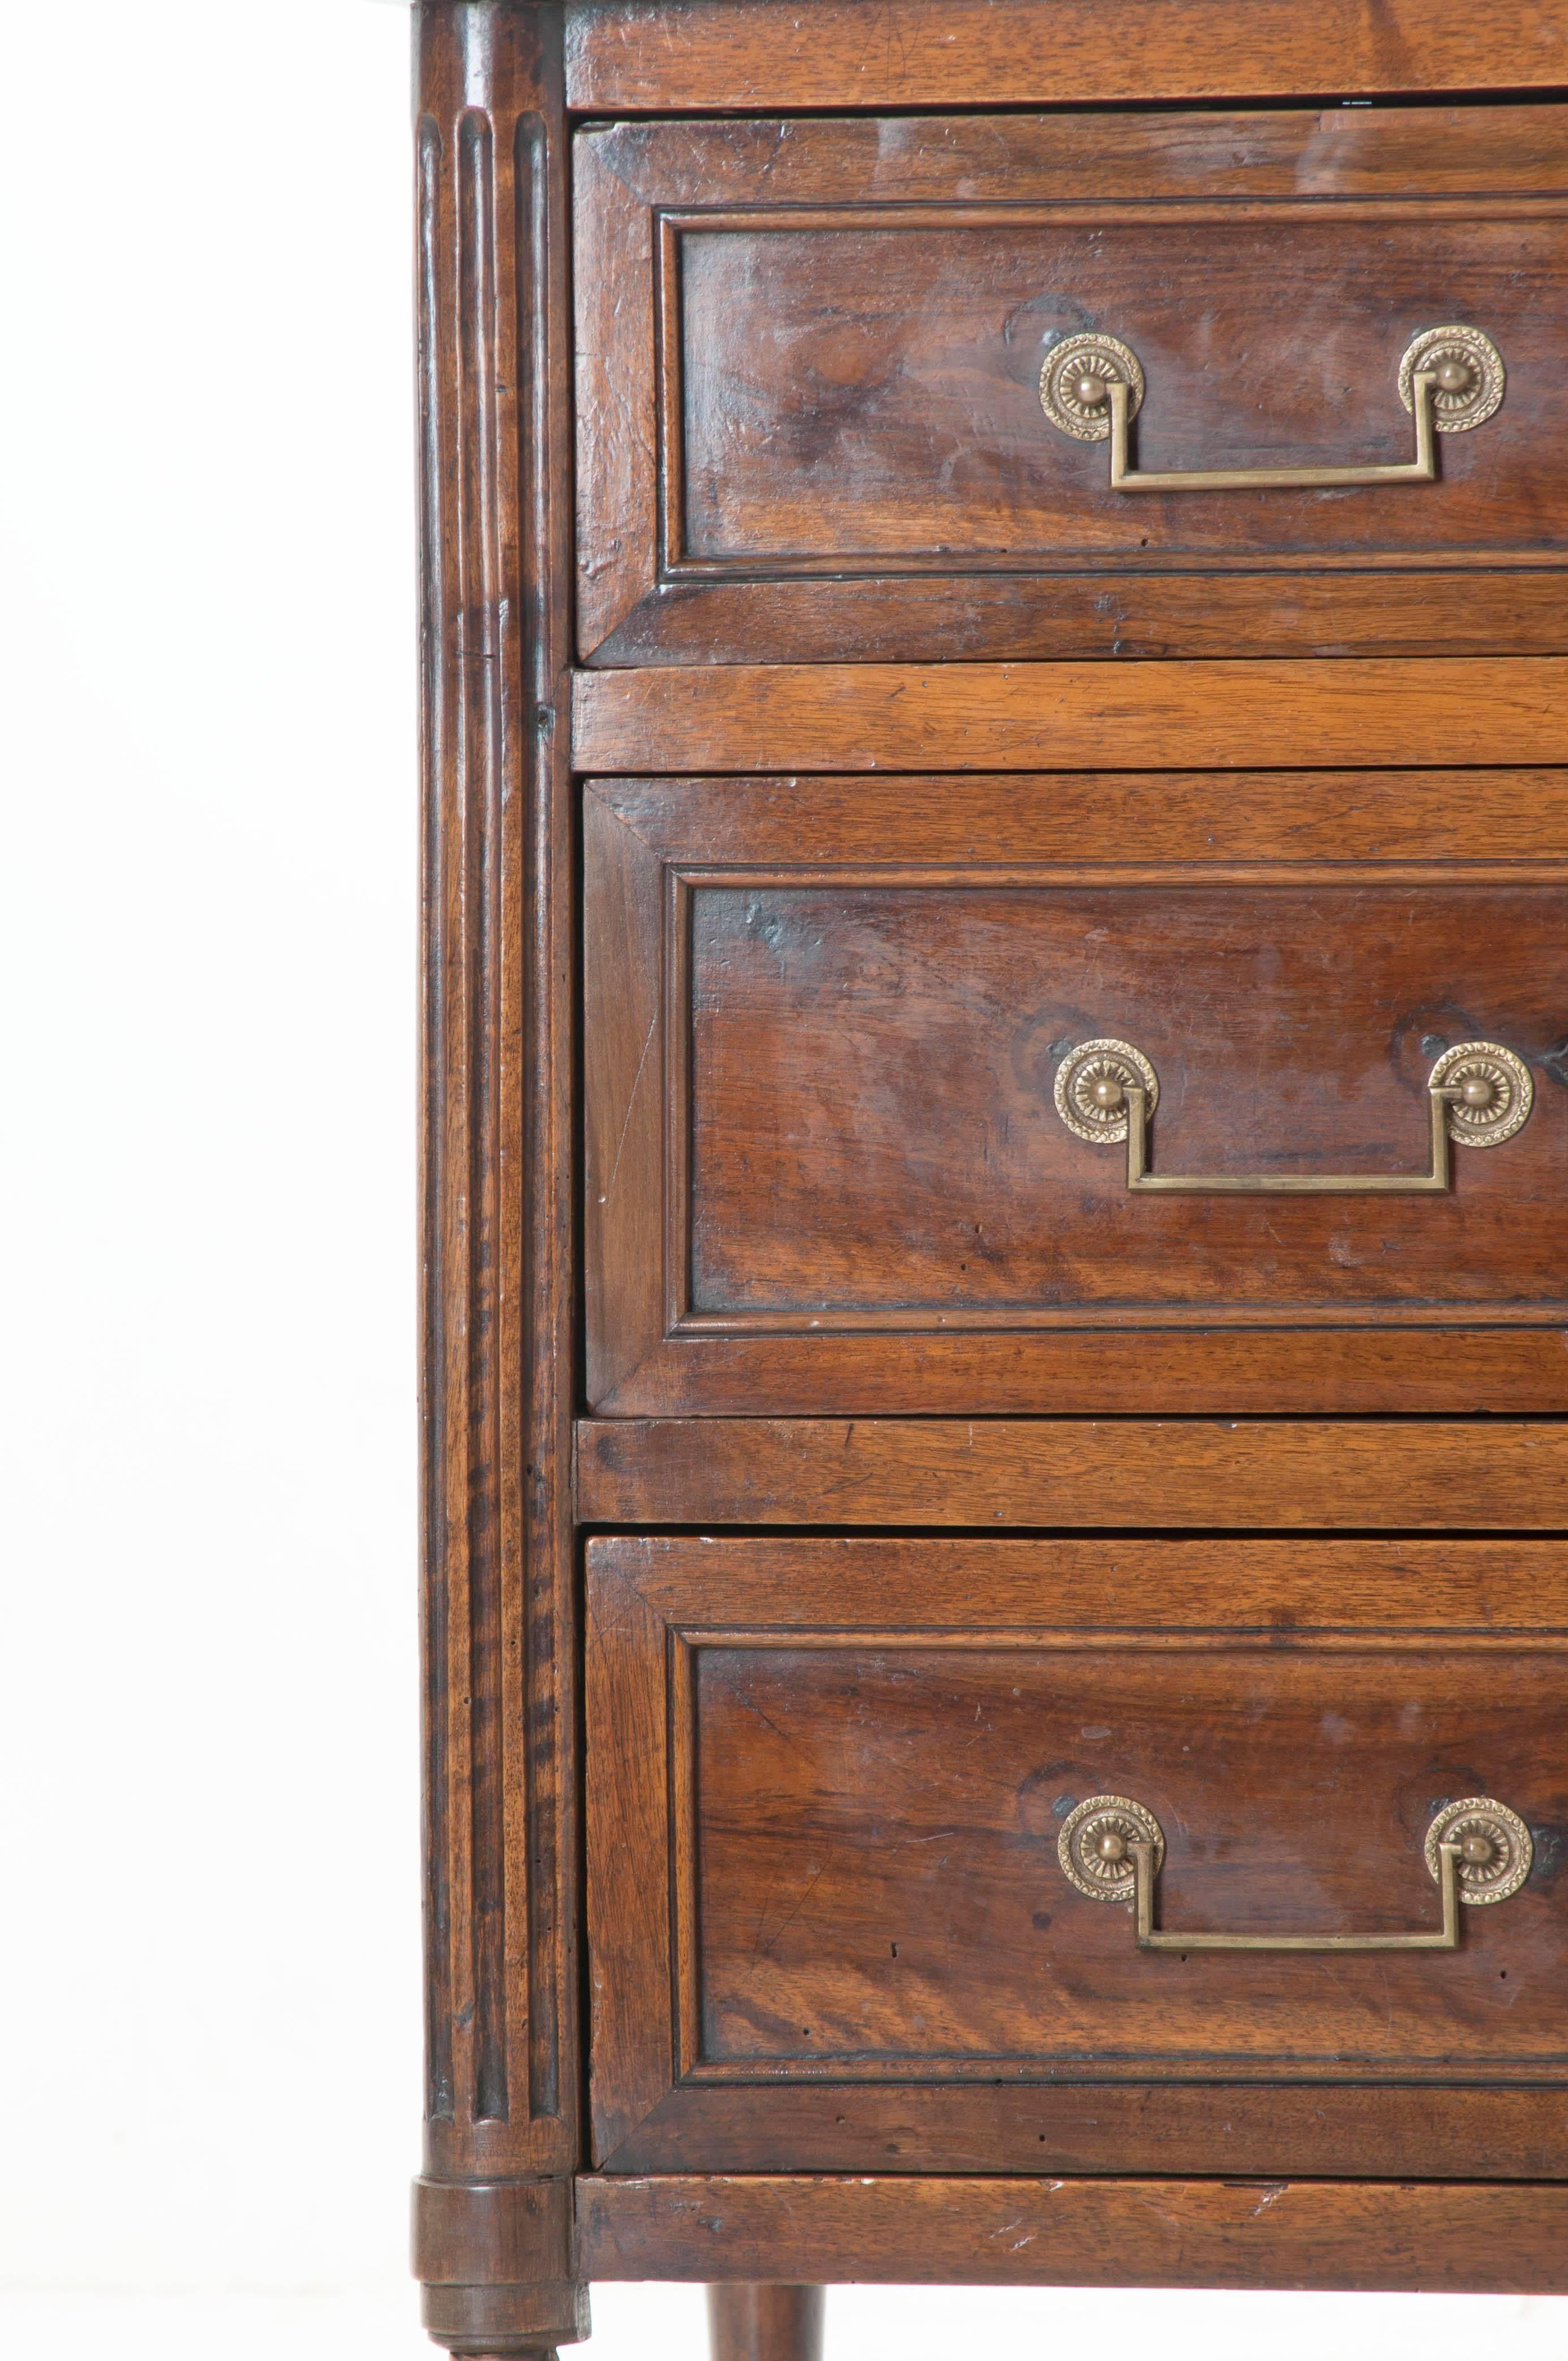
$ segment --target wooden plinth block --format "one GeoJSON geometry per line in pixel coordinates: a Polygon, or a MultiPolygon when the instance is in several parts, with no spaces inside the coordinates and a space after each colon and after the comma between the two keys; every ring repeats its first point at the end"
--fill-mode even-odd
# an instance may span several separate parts
{"type": "Polygon", "coordinates": [[[423,2285],[424,2323],[433,2338],[464,2361],[498,2361],[502,2355],[541,2361],[550,2347],[580,2340],[589,2334],[587,2290],[572,2279],[572,2189],[566,2180],[449,2183],[422,2180],[414,2184],[413,2268],[423,2285]]]}

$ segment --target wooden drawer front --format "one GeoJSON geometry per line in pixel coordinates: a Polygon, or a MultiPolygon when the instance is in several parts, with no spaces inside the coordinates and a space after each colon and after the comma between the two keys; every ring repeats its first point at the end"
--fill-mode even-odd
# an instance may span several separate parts
{"type": "Polygon", "coordinates": [[[1567,818],[1559,774],[1462,774],[1394,778],[606,783],[587,793],[589,1393],[611,1411],[1556,1409],[1567,1400],[1568,865],[1541,857],[1567,818]],[[1533,1075],[1533,1110],[1520,1131],[1485,1151],[1453,1148],[1451,1183],[1435,1193],[1275,1193],[1320,1176],[1417,1180],[1431,1164],[1429,1082],[1441,1049],[1481,1038],[1501,1045],[1533,1075]],[[1125,1147],[1079,1137],[1055,1104],[1066,1050],[1104,1038],[1135,1046],[1152,1065],[1160,1094],[1149,1132],[1155,1175],[1267,1180],[1266,1194],[1133,1191],[1125,1147]]]}
{"type": "Polygon", "coordinates": [[[587,1781],[598,2157],[612,2169],[888,2169],[1557,2174],[1568,2172],[1568,1934],[1561,1877],[1568,1853],[1568,1598],[1561,1544],[803,1541],[609,1540],[589,1545],[587,1781]],[[1434,1815],[1478,1795],[1511,1807],[1532,1835],[1534,1861],[1519,1890],[1489,1906],[1460,1906],[1456,1949],[1138,1949],[1130,1909],[1079,1892],[1060,1862],[1061,1832],[1078,1806],[1100,1795],[1134,1799],[1164,1831],[1156,1931],[1277,1938],[1435,1932],[1442,1914],[1423,1846],[1434,1815]]]}
{"type": "Polygon", "coordinates": [[[579,370],[579,609],[581,653],[597,664],[883,658],[1560,651],[1568,645],[1561,573],[1568,549],[1568,500],[1560,456],[1568,434],[1568,108],[1526,104],[1505,107],[623,124],[583,129],[576,143],[579,370]],[[1453,324],[1481,330],[1502,356],[1507,394],[1485,423],[1437,435],[1438,481],[1114,490],[1109,444],[1058,430],[1042,407],[1042,371],[1066,337],[1110,335],[1135,354],[1145,381],[1130,457],[1143,473],[1401,465],[1416,452],[1398,372],[1414,337],[1453,324]]]}

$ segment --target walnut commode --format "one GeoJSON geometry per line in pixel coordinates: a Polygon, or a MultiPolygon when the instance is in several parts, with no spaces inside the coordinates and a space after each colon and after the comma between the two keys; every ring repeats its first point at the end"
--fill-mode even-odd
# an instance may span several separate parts
{"type": "Polygon", "coordinates": [[[1144,2286],[1568,2290],[1568,15],[1450,0],[422,0],[416,131],[425,793],[424,1474],[427,2123],[415,2241],[431,2334],[466,2361],[543,2356],[587,2336],[592,2278],[708,2282],[716,2361],[816,2361],[832,2281],[1077,2284],[1091,2251],[1144,2286]]]}

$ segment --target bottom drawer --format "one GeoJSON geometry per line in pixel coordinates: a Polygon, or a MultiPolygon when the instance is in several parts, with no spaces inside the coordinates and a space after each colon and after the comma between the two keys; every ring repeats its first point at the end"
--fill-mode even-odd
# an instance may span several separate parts
{"type": "Polygon", "coordinates": [[[596,2160],[608,2170],[1132,2172],[1568,2177],[1568,1560],[1560,1543],[643,1539],[589,1544],[587,1773],[596,2160]]]}

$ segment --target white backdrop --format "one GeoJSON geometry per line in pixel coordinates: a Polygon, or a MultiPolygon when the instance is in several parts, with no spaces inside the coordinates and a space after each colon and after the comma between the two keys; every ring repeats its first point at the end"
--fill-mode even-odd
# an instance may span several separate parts
{"type": "MultiPolygon", "coordinates": [[[[415,817],[407,19],[400,7],[362,0],[44,0],[7,19],[0,472],[5,1194],[3,1770],[5,2061],[0,2185],[0,2350],[64,2361],[410,2361],[426,2351],[404,2268],[404,2215],[418,2113],[413,1470],[415,817]]],[[[832,2301],[829,2361],[1152,2345],[1214,2361],[1337,2351],[1347,2361],[1568,2354],[1568,2305],[1538,2301],[1112,2296],[846,2291],[832,2301]]],[[[598,2361],[700,2355],[701,2298],[688,2290],[597,2293],[598,2361]]],[[[1085,2279],[1115,2281],[1124,2258],[1086,2255],[1085,2279]]]]}

